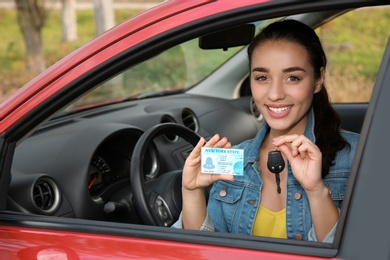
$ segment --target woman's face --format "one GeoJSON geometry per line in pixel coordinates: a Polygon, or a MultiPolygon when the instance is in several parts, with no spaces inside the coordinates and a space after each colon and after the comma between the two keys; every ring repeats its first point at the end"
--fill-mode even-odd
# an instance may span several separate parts
{"type": "Polygon", "coordinates": [[[254,50],[252,55],[251,70],[251,88],[253,97],[261,113],[273,131],[278,131],[282,134],[292,133],[303,134],[307,121],[307,113],[311,105],[314,93],[320,91],[323,81],[323,70],[320,79],[315,78],[314,69],[309,61],[307,52],[301,45],[287,41],[267,41],[257,46],[254,50]]]}

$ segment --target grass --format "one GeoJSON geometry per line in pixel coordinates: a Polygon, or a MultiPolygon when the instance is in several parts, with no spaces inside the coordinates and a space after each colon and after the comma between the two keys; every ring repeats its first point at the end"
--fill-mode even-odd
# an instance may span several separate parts
{"type": "MultiPolygon", "coordinates": [[[[328,56],[329,62],[327,77],[327,85],[332,100],[340,102],[358,101],[365,102],[369,100],[388,35],[388,24],[390,24],[390,8],[374,8],[359,10],[348,13],[325,25],[322,29],[318,29],[317,32],[322,40],[328,56]]],[[[35,76],[27,73],[25,69],[24,50],[24,43],[17,23],[15,10],[0,9],[0,26],[7,29],[2,31],[2,39],[0,43],[0,64],[1,68],[0,75],[0,101],[35,76]]],[[[45,61],[47,68],[51,65],[95,37],[94,15],[92,10],[78,10],[77,14],[78,28],[78,40],[72,43],[62,42],[60,10],[51,10],[46,25],[42,31],[45,61]]],[[[116,10],[116,23],[120,23],[143,10],[116,10]]]]}
{"type": "MultiPolygon", "coordinates": [[[[0,26],[7,29],[2,31],[2,39],[0,42],[0,73],[0,100],[2,100],[7,96],[26,83],[36,75],[29,74],[26,70],[25,57],[25,48],[22,36],[17,23],[16,10],[0,9],[0,26]]],[[[44,48],[44,54],[46,67],[50,66],[76,49],[88,42],[96,36],[95,31],[94,14],[92,10],[79,10],[77,13],[78,33],[78,37],[77,41],[71,43],[62,41],[61,23],[60,10],[51,10],[46,24],[42,31],[43,44],[44,48]]],[[[135,15],[143,10],[115,10],[115,15],[116,23],[118,24],[135,15]]]]}
{"type": "Polygon", "coordinates": [[[339,102],[365,102],[369,101],[376,76],[389,35],[388,26],[390,23],[390,8],[374,8],[368,9],[364,8],[356,11],[350,12],[332,21],[317,32],[322,40],[329,60],[327,80],[327,85],[332,100],[339,102]]]}

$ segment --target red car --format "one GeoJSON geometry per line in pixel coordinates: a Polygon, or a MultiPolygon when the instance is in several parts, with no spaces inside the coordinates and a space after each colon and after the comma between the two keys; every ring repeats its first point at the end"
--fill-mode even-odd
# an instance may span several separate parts
{"type": "Polygon", "coordinates": [[[150,9],[108,31],[52,66],[0,104],[0,259],[317,259],[390,259],[390,211],[388,206],[390,176],[387,163],[390,144],[390,121],[388,115],[390,108],[390,47],[389,43],[390,0],[265,1],[259,0],[170,0],[150,9]],[[341,116],[343,128],[361,133],[360,139],[343,204],[335,239],[332,244],[169,228],[177,219],[181,209],[181,171],[184,161],[200,136],[208,138],[217,133],[228,137],[234,144],[253,137],[265,122],[252,102],[248,80],[248,64],[246,48],[255,31],[271,21],[292,17],[315,28],[329,53],[331,76],[342,73],[345,80],[331,83],[335,102],[334,106],[341,116]],[[343,34],[336,30],[346,23],[351,17],[360,18],[343,34]],[[365,65],[354,63],[357,56],[364,56],[365,65]],[[358,76],[349,77],[351,72],[358,72],[358,76]]]}

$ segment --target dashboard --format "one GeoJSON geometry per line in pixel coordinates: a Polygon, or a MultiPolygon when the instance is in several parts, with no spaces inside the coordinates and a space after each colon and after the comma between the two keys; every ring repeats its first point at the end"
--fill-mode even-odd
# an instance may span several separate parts
{"type": "MultiPolygon", "coordinates": [[[[234,100],[185,94],[178,94],[156,99],[148,99],[107,105],[73,113],[54,118],[42,126],[17,146],[12,167],[12,178],[8,194],[8,206],[10,210],[34,214],[50,215],[85,219],[106,220],[136,223],[143,223],[133,204],[133,195],[130,184],[131,157],[138,140],[146,130],[158,124],[171,123],[182,125],[207,139],[216,133],[226,137],[234,144],[253,138],[263,123],[253,111],[253,104],[249,96],[234,100]],[[119,205],[125,210],[111,214],[111,205],[119,205]]],[[[174,135],[167,134],[157,137],[149,145],[143,161],[143,177],[145,182],[154,181],[154,185],[158,184],[158,178],[168,172],[180,170],[183,166],[186,158],[192,149],[192,145],[174,135]]]]}

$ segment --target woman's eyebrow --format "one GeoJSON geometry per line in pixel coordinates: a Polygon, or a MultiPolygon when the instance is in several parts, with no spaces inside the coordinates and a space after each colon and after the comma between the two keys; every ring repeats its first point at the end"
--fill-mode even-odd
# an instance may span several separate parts
{"type": "Polygon", "coordinates": [[[263,67],[256,67],[252,69],[252,72],[269,72],[269,69],[267,69],[263,67]]]}
{"type": "Polygon", "coordinates": [[[293,67],[291,67],[283,69],[283,72],[288,72],[301,71],[306,72],[306,70],[301,67],[297,66],[293,67]]]}
{"type": "MultiPolygon", "coordinates": [[[[306,72],[306,70],[301,67],[297,66],[292,67],[286,68],[282,70],[284,73],[288,72],[301,71],[306,72]]],[[[252,69],[252,72],[269,72],[270,70],[266,68],[262,67],[256,67],[252,69]]]]}

